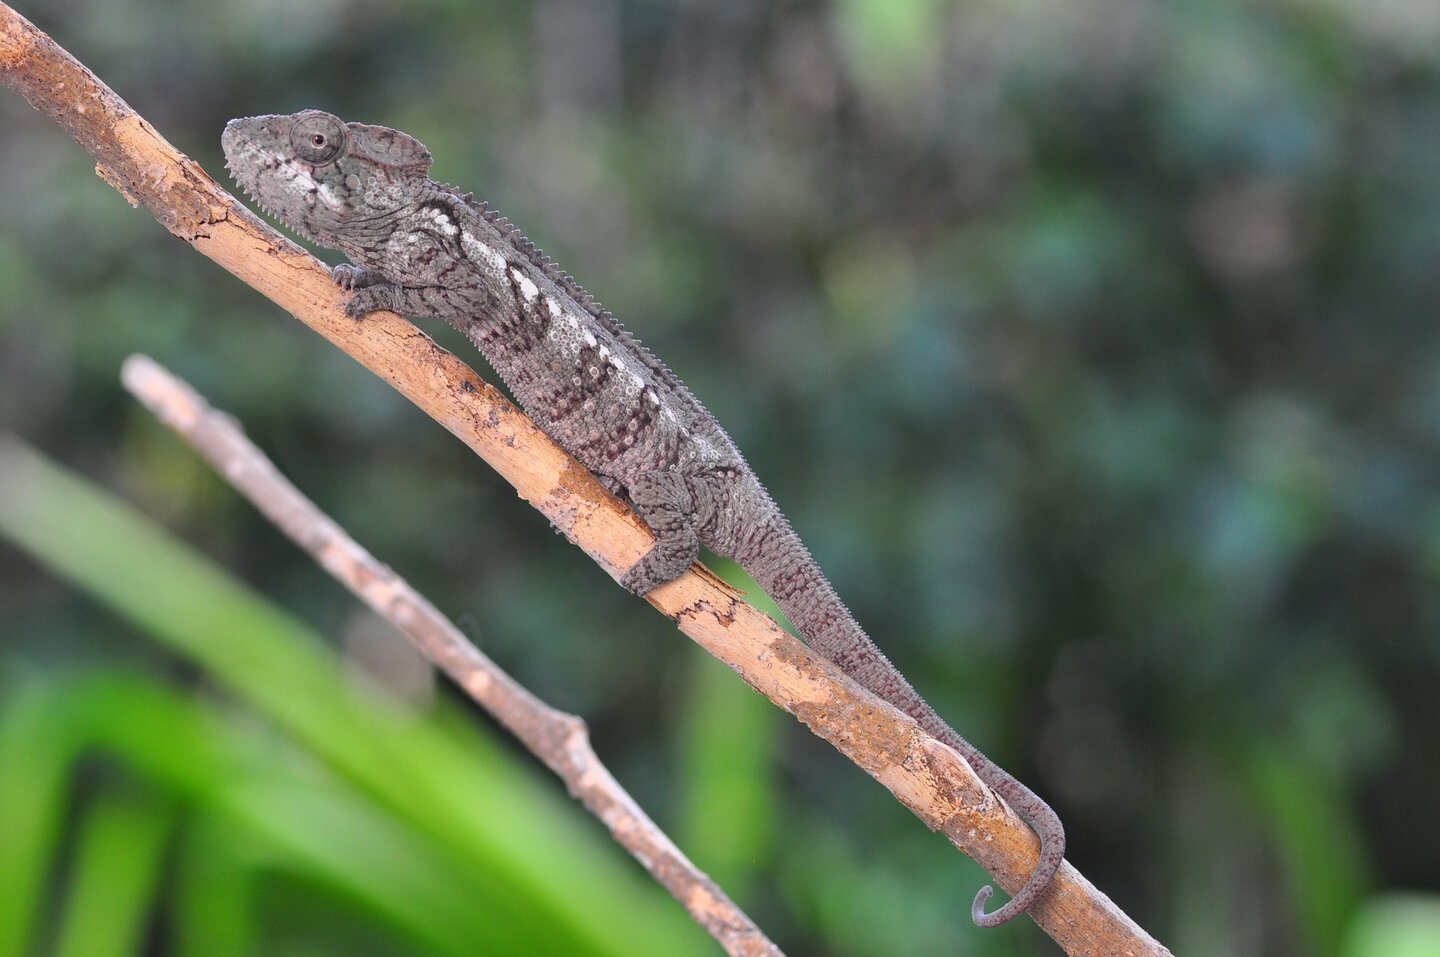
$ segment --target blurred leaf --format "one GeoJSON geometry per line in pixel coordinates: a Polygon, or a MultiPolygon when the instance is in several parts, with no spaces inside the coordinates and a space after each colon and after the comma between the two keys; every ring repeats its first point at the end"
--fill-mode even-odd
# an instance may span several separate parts
{"type": "Polygon", "coordinates": [[[1247,769],[1251,786],[1277,842],[1295,907],[1313,954],[1338,955],[1342,931],[1349,922],[1369,884],[1369,867],[1361,834],[1348,813],[1343,796],[1330,777],[1310,769],[1304,755],[1294,755],[1256,746],[1247,769]]]}
{"type": "Polygon", "coordinates": [[[739,902],[754,901],[749,889],[772,852],[777,832],[774,779],[776,739],[786,716],[769,701],[742,682],[721,663],[705,655],[693,655],[682,733],[679,739],[684,795],[682,842],[688,854],[739,902]]]}
{"type": "Polygon", "coordinates": [[[166,845],[175,819],[169,808],[138,798],[102,794],[91,806],[79,830],[76,857],[71,873],[56,953],[57,957],[120,957],[141,952],[146,928],[160,889],[166,845]]]}
{"type": "Polygon", "coordinates": [[[23,957],[30,951],[26,944],[32,939],[42,908],[66,810],[63,787],[72,750],[63,728],[56,726],[54,714],[44,707],[48,699],[29,687],[5,703],[0,723],[0,861],[6,862],[0,869],[0,957],[23,957]]]}
{"type": "MultiPolygon", "coordinates": [[[[620,853],[574,823],[576,812],[477,734],[458,735],[400,713],[385,701],[347,685],[321,650],[323,644],[303,627],[234,583],[221,571],[113,501],[11,439],[0,442],[0,535],[5,535],[182,654],[192,657],[221,683],[287,729],[359,789],[462,860],[480,889],[471,906],[500,925],[524,929],[534,947],[635,954],[634,926],[646,926],[645,948],[668,954],[689,951],[701,934],[659,890],[637,879],[615,856],[620,853]]],[[[163,729],[157,729],[157,752],[165,753],[163,729]]]]}
{"type": "MultiPolygon", "coordinates": [[[[292,754],[257,749],[208,708],[144,680],[102,677],[35,686],[0,715],[0,726],[10,744],[4,758],[29,750],[61,772],[72,771],[78,756],[99,751],[145,776],[153,786],[224,821],[203,845],[215,852],[238,904],[257,900],[246,886],[287,873],[313,881],[402,930],[436,954],[465,955],[484,947],[525,951],[535,939],[523,925],[525,903],[513,911],[514,920],[495,920],[487,905],[492,892],[474,870],[336,781],[299,780],[292,754]]],[[[219,913],[211,900],[202,918],[214,922],[218,916],[228,931],[213,944],[205,937],[203,954],[239,952],[252,921],[243,906],[219,913]]],[[[0,805],[13,806],[14,792],[27,786],[23,780],[8,777],[0,782],[0,805]]],[[[0,821],[0,846],[14,844],[14,827],[0,821]]],[[[144,858],[121,857],[117,866],[130,867],[144,858]]],[[[47,795],[59,807],[68,803],[62,793],[47,795]]],[[[195,927],[183,939],[200,940],[195,927]]]]}
{"type": "Polygon", "coordinates": [[[1391,894],[1371,898],[1354,916],[1339,952],[1344,957],[1431,957],[1440,952],[1440,896],[1391,894]]]}
{"type": "Polygon", "coordinates": [[[175,889],[175,937],[177,957],[245,957],[259,950],[252,873],[255,849],[252,843],[241,845],[235,839],[235,831],[223,814],[208,813],[201,808],[191,822],[178,856],[175,889]]]}

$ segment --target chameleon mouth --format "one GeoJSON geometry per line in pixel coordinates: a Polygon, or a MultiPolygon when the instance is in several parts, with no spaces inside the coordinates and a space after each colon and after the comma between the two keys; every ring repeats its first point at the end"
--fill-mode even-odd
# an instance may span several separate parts
{"type": "Polygon", "coordinates": [[[226,167],[237,182],[241,182],[240,173],[236,165],[240,160],[251,161],[257,159],[266,159],[266,166],[273,158],[273,151],[266,151],[260,144],[258,134],[264,131],[256,128],[257,118],[242,118],[228,121],[221,135],[221,144],[226,167]]]}
{"type": "Polygon", "coordinates": [[[228,161],[226,166],[231,178],[248,201],[271,218],[278,220],[278,215],[257,194],[257,190],[250,186],[231,165],[228,161]]]}
{"type": "Polygon", "coordinates": [[[280,219],[264,200],[259,185],[259,176],[265,171],[272,169],[278,165],[280,159],[272,153],[263,149],[243,135],[236,125],[243,121],[233,120],[226,126],[222,139],[222,147],[225,158],[225,167],[232,180],[249,200],[272,218],[280,219]]]}
{"type": "Polygon", "coordinates": [[[283,142],[283,131],[274,124],[280,117],[258,116],[229,120],[222,134],[221,141],[227,171],[234,182],[251,202],[274,220],[289,225],[289,221],[266,198],[268,194],[276,205],[283,205],[281,200],[294,191],[293,184],[300,180],[306,183],[301,191],[314,194],[314,185],[310,173],[280,150],[267,145],[272,140],[283,142]]]}
{"type": "MultiPolygon", "coordinates": [[[[287,158],[247,138],[230,136],[231,127],[227,125],[226,134],[222,141],[226,158],[225,166],[232,180],[246,199],[272,221],[308,241],[323,244],[322,238],[316,235],[302,223],[282,213],[276,206],[283,206],[290,193],[289,184],[309,179],[309,175],[287,158]],[[274,188],[266,188],[267,179],[274,188]],[[267,200],[267,195],[275,198],[272,202],[267,200]]],[[[305,192],[314,193],[313,186],[305,192]]]]}

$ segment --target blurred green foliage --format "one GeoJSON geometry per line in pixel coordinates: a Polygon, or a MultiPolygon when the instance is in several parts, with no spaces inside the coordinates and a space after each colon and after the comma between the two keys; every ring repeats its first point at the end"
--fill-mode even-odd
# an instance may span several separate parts
{"type": "MultiPolygon", "coordinates": [[[[247,732],[222,733],[205,709],[140,681],[73,681],[56,688],[27,689],[11,706],[4,783],[4,858],[12,863],[0,926],[16,938],[5,952],[20,956],[56,837],[57,813],[65,803],[62,783],[73,762],[90,748],[120,751],[124,762],[186,797],[201,789],[217,810],[264,795],[249,812],[267,811],[266,832],[302,863],[323,863],[333,884],[442,953],[521,952],[620,954],[692,952],[699,931],[654,898],[662,895],[621,870],[593,834],[585,834],[563,804],[482,737],[456,727],[446,710],[423,723],[376,694],[346,686],[314,635],[143,520],[17,444],[0,443],[0,468],[8,493],[0,503],[0,534],[164,644],[303,746],[313,766],[285,770],[284,751],[267,756],[276,767],[228,768],[247,732]],[[647,927],[647,941],[638,945],[626,928],[635,921],[647,927]]],[[[107,796],[85,822],[60,953],[90,953],[70,938],[107,936],[89,929],[105,916],[86,912],[88,901],[114,909],[125,899],[103,880],[125,848],[104,845],[106,835],[137,843],[164,824],[107,796]]]]}
{"type": "MultiPolygon", "coordinates": [[[[1440,760],[1440,333],[1440,7],[1431,0],[1085,0],[1069,4],[864,0],[709,3],[600,0],[385,4],[357,0],[49,0],[19,5],[184,150],[219,174],[218,132],[228,117],[314,106],[412,131],[436,153],[436,175],[494,201],[675,367],[743,447],[861,620],[944,715],[1056,804],[1081,870],[1178,953],[1363,956],[1440,949],[1440,760]]],[[[55,950],[175,953],[448,953],[463,938],[532,953],[531,925],[480,920],[488,907],[552,913],[541,883],[510,884],[511,867],[578,875],[557,797],[479,774],[501,764],[446,693],[413,747],[356,726],[341,679],[367,616],[121,393],[116,372],[125,354],[149,351],[226,409],[338,520],[455,618],[532,689],[587,718],[616,773],[792,954],[1053,953],[1033,925],[976,933],[964,913],[980,875],[865,778],[685,645],[664,620],[626,596],[440,430],[311,335],[117,199],[60,131],[11,95],[0,95],[0,426],[139,507],[340,650],[301,653],[303,681],[242,657],[223,604],[195,603],[190,642],[160,630],[189,589],[140,591],[137,543],[72,527],[65,556],[0,546],[0,800],[29,795],[34,886],[0,866],[5,906],[44,927],[55,950]],[[473,821],[488,811],[509,821],[518,858],[436,851],[432,813],[473,821]],[[433,781],[434,755],[466,785],[403,794],[386,761],[433,781]],[[64,728],[104,763],[41,759],[64,728]],[[116,569],[75,588],[56,575],[85,554],[116,569]],[[213,771],[162,773],[188,747],[213,771]],[[290,689],[329,688],[294,715],[290,689]]],[[[587,910],[628,926],[606,877],[586,889],[587,910]]],[[[172,570],[178,582],[216,574],[188,557],[172,570]]],[[[633,869],[616,850],[594,868],[633,869]]]]}

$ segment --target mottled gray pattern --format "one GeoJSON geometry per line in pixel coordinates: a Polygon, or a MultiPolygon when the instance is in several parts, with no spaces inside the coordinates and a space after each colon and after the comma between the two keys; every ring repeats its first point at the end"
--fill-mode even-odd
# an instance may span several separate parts
{"type": "Polygon", "coordinates": [[[358,318],[377,309],[446,320],[471,338],[537,424],[636,509],[656,534],[656,545],[621,580],[639,595],[680,575],[696,558],[701,544],[740,563],[779,605],[808,643],[862,685],[914,717],[926,730],[961,753],[985,781],[1042,836],[1042,860],[1023,890],[991,916],[981,913],[990,888],[982,889],[972,909],[978,924],[994,926],[1022,911],[1043,891],[1063,857],[1064,831],[1049,806],[960,737],[930,708],[859,627],[725,432],[674,375],[573,281],[486,205],[428,178],[431,154],[417,140],[390,128],[350,124],[316,110],[232,120],[222,135],[227,164],[240,185],[276,218],[317,243],[343,251],[353,263],[334,268],[335,281],[354,292],[346,311],[358,318]]]}

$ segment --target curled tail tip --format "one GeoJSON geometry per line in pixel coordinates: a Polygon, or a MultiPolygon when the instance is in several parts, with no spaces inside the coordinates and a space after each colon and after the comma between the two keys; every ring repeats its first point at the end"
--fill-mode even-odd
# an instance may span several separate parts
{"type": "Polygon", "coordinates": [[[998,927],[1027,911],[1048,888],[1063,861],[1065,843],[1062,831],[1058,837],[1046,842],[1047,846],[1042,849],[1041,861],[1024,886],[1008,901],[992,913],[985,913],[985,906],[994,893],[993,887],[987,884],[978,891],[972,903],[971,911],[972,921],[978,926],[984,928],[998,927]]]}
{"type": "Polygon", "coordinates": [[[977,893],[972,903],[971,914],[973,922],[980,928],[994,928],[1008,922],[1025,911],[1033,901],[1034,895],[1019,894],[992,913],[985,913],[985,905],[993,895],[994,891],[992,885],[985,885],[977,893]]]}
{"type": "Polygon", "coordinates": [[[993,895],[994,891],[993,887],[987,884],[978,891],[972,903],[971,912],[972,920],[978,926],[985,927],[996,926],[992,919],[1001,912],[994,915],[986,915],[984,906],[993,895]]]}

